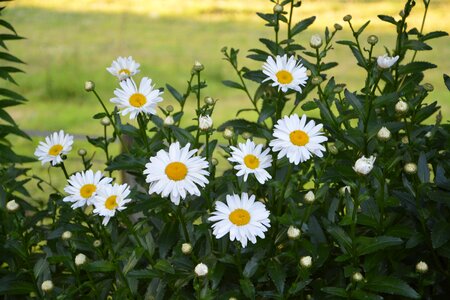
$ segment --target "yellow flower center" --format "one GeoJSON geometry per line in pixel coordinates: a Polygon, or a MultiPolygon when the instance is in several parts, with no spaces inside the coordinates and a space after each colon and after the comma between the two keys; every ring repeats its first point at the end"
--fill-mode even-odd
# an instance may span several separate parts
{"type": "Polygon", "coordinates": [[[248,224],[250,221],[250,215],[248,211],[243,209],[238,208],[240,209],[235,209],[234,211],[230,213],[229,218],[230,221],[234,224],[238,226],[242,226],[248,224]]]}
{"type": "Polygon", "coordinates": [[[105,202],[105,207],[110,210],[111,210],[115,209],[118,205],[116,201],[117,197],[118,196],[114,195],[109,197],[108,197],[105,202]]]}
{"type": "Polygon", "coordinates": [[[173,162],[169,164],[165,167],[165,172],[169,179],[176,181],[183,180],[186,176],[188,172],[188,170],[185,164],[180,162],[173,162]]]}
{"type": "Polygon", "coordinates": [[[294,130],[296,131],[292,131],[289,136],[292,143],[297,146],[302,146],[306,145],[309,141],[309,136],[304,131],[298,130],[294,130]]]}
{"type": "Polygon", "coordinates": [[[56,144],[54,145],[49,149],[48,154],[51,155],[56,156],[60,154],[63,149],[63,146],[59,144],[56,144]]]}
{"type": "Polygon", "coordinates": [[[129,76],[131,75],[131,72],[127,69],[122,69],[117,73],[121,74],[125,74],[129,76]]]}
{"type": "Polygon", "coordinates": [[[132,95],[131,96],[129,99],[130,106],[131,105],[135,107],[141,107],[147,103],[147,100],[145,96],[139,93],[136,93],[132,95]]]}
{"type": "Polygon", "coordinates": [[[249,154],[244,157],[244,162],[247,167],[251,169],[255,169],[259,167],[260,162],[258,158],[255,155],[249,154]]]}
{"type": "Polygon", "coordinates": [[[86,184],[82,186],[80,190],[80,193],[83,198],[90,198],[92,195],[96,190],[96,186],[93,184],[86,184]]]}
{"type": "Polygon", "coordinates": [[[292,74],[289,72],[285,70],[281,70],[277,72],[276,75],[278,82],[282,84],[288,84],[292,82],[293,78],[292,74]]]}

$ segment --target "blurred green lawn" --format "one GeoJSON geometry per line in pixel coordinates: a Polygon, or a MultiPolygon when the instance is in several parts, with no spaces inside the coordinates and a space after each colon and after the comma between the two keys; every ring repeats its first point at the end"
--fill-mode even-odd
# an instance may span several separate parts
{"type": "MultiPolygon", "coordinates": [[[[27,130],[50,131],[62,129],[71,133],[95,135],[101,130],[99,123],[90,117],[101,110],[93,95],[85,92],[83,88],[85,80],[93,80],[105,101],[112,97],[118,82],[104,69],[118,56],[133,56],[141,65],[141,72],[138,77],[150,76],[159,88],[168,83],[183,92],[193,63],[199,59],[205,66],[204,77],[208,84],[205,94],[220,100],[217,106],[219,113],[213,118],[217,125],[234,116],[238,109],[250,106],[243,93],[225,87],[220,82],[226,79],[237,80],[231,68],[222,58],[220,50],[223,46],[241,48],[240,64],[259,69],[261,65],[245,58],[248,49],[260,46],[258,41],[260,37],[274,38],[271,29],[264,26],[254,12],[258,10],[268,12],[272,9],[272,4],[266,0],[226,1],[200,0],[196,1],[92,0],[71,1],[67,0],[21,0],[13,2],[5,11],[6,18],[26,40],[9,43],[11,51],[27,63],[23,68],[27,73],[16,76],[19,87],[8,86],[29,98],[29,103],[9,110],[21,128],[27,130]]],[[[394,47],[394,27],[383,24],[376,18],[377,14],[397,14],[402,7],[402,1],[304,1],[295,21],[314,15],[318,16],[316,24],[300,37],[300,42],[307,46],[311,35],[317,33],[323,34],[325,26],[332,27],[335,22],[344,26],[344,30],[338,33],[337,39],[350,38],[349,30],[342,20],[342,16],[351,13],[356,24],[361,24],[369,18],[373,21],[362,37],[363,44],[368,35],[377,34],[380,41],[375,50],[376,55],[384,53],[384,45],[390,49],[394,47]]],[[[442,73],[450,73],[450,56],[449,37],[429,42],[435,50],[420,52],[415,60],[428,60],[439,67],[426,73],[425,81],[433,84],[435,88],[428,101],[437,100],[443,107],[444,120],[450,114],[450,98],[442,79],[442,73]]],[[[335,44],[335,50],[329,59],[335,59],[340,65],[332,72],[338,83],[346,83],[351,90],[360,89],[364,83],[364,74],[356,65],[352,54],[346,46],[335,44]]],[[[450,24],[439,20],[445,20],[449,5],[447,1],[432,1],[425,32],[436,30],[450,31],[450,24]]],[[[18,152],[32,156],[38,138],[31,143],[17,140],[18,152]]],[[[424,4],[418,1],[412,22],[419,27],[424,4]]],[[[175,103],[167,91],[165,92],[163,105],[175,103]]],[[[33,171],[41,175],[45,170],[36,166],[33,171]]],[[[73,165],[74,171],[82,166],[73,165]]],[[[77,141],[75,149],[81,144],[77,141]]]]}

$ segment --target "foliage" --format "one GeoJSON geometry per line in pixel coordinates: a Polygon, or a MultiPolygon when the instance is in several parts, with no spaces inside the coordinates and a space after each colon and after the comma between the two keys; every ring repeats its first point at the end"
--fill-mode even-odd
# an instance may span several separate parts
{"type": "MultiPolygon", "coordinates": [[[[207,86],[199,62],[194,65],[184,92],[167,83],[164,97],[173,97],[179,104],[178,108],[160,107],[163,116],[140,114],[137,123],[124,123],[118,108],[109,113],[92,83],[85,87],[95,95],[104,109],[94,119],[102,119],[103,131],[100,137],[87,140],[105,154],[107,163],[105,171],[118,182],[124,173],[128,182],[133,185],[130,203],[105,226],[91,208],[73,209],[63,199],[64,195],[56,191],[50,196],[47,208],[39,211],[22,201],[18,212],[2,210],[2,236],[0,294],[68,299],[75,298],[92,298],[197,299],[303,299],[310,297],[317,299],[413,299],[442,297],[449,293],[450,226],[449,221],[450,182],[449,125],[444,124],[436,102],[424,102],[432,86],[423,82],[425,71],[436,66],[415,58],[422,51],[431,51],[427,41],[448,34],[438,31],[424,34],[423,29],[408,28],[407,19],[416,2],[406,0],[400,18],[381,15],[380,19],[390,24],[397,33],[395,47],[384,47],[390,57],[398,56],[398,61],[389,67],[381,68],[374,53],[383,51],[374,36],[367,37],[367,43],[361,41],[369,22],[355,29],[350,16],[343,17],[353,35],[354,40],[339,40],[335,44],[347,46],[358,67],[363,68],[367,74],[358,90],[350,91],[338,79],[326,75],[338,62],[328,61],[328,54],[335,47],[334,40],[342,28],[339,24],[325,29],[321,43],[299,44],[296,40],[315,21],[313,16],[295,23],[292,17],[300,2],[285,0],[270,13],[257,13],[274,33],[274,39],[261,38],[259,46],[249,50],[248,58],[263,63],[270,56],[294,55],[310,71],[310,77],[300,93],[291,89],[284,93],[278,90],[260,69],[252,70],[239,63],[239,49],[224,47],[221,52],[236,74],[236,78],[224,81],[225,86],[244,91],[250,105],[237,112],[237,118],[214,128],[200,130],[200,116],[214,116],[216,99],[202,99],[202,92],[207,86]],[[273,138],[274,125],[284,116],[318,109],[328,141],[324,157],[315,157],[296,165],[272,152],[271,180],[262,185],[251,175],[246,182],[219,156],[230,157],[233,147],[249,138],[268,147],[273,138]],[[209,162],[209,183],[201,192],[201,196],[189,196],[177,206],[166,197],[147,193],[148,187],[143,172],[149,159],[175,141],[185,145],[189,143],[209,162]],[[218,201],[224,202],[226,195],[243,193],[255,195],[269,209],[271,226],[262,239],[243,247],[227,235],[217,240],[213,234],[209,218],[218,201]],[[366,175],[359,175],[352,167],[362,155],[377,157],[373,169],[366,175]],[[109,145],[117,140],[122,144],[123,152],[114,158],[108,153],[109,145]],[[197,118],[192,123],[183,119],[186,109],[194,106],[197,118]],[[240,112],[248,110],[258,112],[255,121],[239,118],[240,112]],[[193,270],[201,262],[210,269],[206,277],[193,270]],[[53,280],[53,292],[42,288],[45,280],[53,280]],[[289,232],[291,225],[301,230],[301,237],[295,237],[289,232]],[[392,133],[388,139],[379,132],[384,126],[392,133]],[[79,262],[79,253],[87,255],[87,262],[79,262]],[[435,114],[436,124],[424,125],[435,114]],[[192,246],[192,252],[182,248],[187,242],[192,246]],[[249,90],[250,82],[258,84],[256,90],[249,90]],[[399,109],[399,100],[407,104],[406,109],[399,109]],[[218,138],[216,132],[223,132],[225,138],[218,138]]],[[[90,168],[92,159],[80,152],[85,171],[90,168]]],[[[424,21],[431,1],[424,1],[424,21]]],[[[450,86],[448,75],[444,75],[445,85],[450,86]]]]}

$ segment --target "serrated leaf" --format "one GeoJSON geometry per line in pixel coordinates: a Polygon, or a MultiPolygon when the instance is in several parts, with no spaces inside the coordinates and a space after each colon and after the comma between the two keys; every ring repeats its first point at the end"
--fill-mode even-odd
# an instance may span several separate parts
{"type": "Polygon", "coordinates": [[[421,41],[417,40],[408,40],[405,45],[405,48],[417,51],[432,50],[432,47],[425,43],[421,41]]]}
{"type": "Polygon", "coordinates": [[[394,295],[398,295],[414,299],[420,299],[420,295],[404,281],[398,278],[390,276],[377,276],[369,278],[368,277],[368,281],[365,285],[365,289],[376,292],[389,294],[394,295]]]}
{"type": "Polygon", "coordinates": [[[421,39],[420,40],[424,41],[441,37],[448,36],[448,33],[443,31],[434,31],[429,33],[428,33],[419,38],[421,39]]]}
{"type": "Polygon", "coordinates": [[[422,72],[428,69],[436,68],[437,66],[434,64],[428,62],[424,62],[419,61],[415,62],[412,62],[405,65],[399,66],[398,73],[402,75],[408,74],[411,73],[415,73],[422,72]]]}
{"type": "Polygon", "coordinates": [[[291,30],[291,37],[292,37],[305,30],[306,29],[315,21],[316,17],[314,16],[312,16],[301,21],[294,25],[291,30]]]}

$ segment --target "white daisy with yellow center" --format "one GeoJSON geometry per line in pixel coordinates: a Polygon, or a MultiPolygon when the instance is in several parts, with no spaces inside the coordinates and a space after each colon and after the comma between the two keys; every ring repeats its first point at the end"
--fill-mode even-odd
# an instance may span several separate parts
{"type": "Polygon", "coordinates": [[[139,68],[140,64],[133,60],[134,59],[130,56],[128,57],[118,57],[117,60],[113,61],[110,67],[106,68],[107,71],[118,78],[120,80],[124,80],[130,77],[135,75],[140,72],[139,68]]]}
{"type": "Polygon", "coordinates": [[[93,203],[95,207],[93,213],[104,217],[102,224],[106,226],[111,218],[115,215],[116,211],[121,211],[126,209],[125,204],[129,203],[132,199],[127,198],[130,193],[129,185],[125,184],[120,185],[118,184],[111,185],[107,184],[97,191],[97,194],[94,198],[93,203]]]}
{"type": "Polygon", "coordinates": [[[322,152],[326,150],[321,144],[329,139],[320,132],[323,126],[322,124],[315,124],[314,120],[311,120],[306,124],[307,119],[305,115],[300,118],[296,113],[290,116],[286,116],[278,121],[275,127],[273,135],[275,138],[269,144],[274,152],[278,152],[278,160],[286,156],[290,162],[297,165],[301,162],[304,162],[311,158],[313,154],[319,157],[324,157],[322,152]]]}
{"type": "Polygon", "coordinates": [[[62,200],[65,202],[71,202],[73,203],[71,207],[75,209],[76,208],[81,207],[85,205],[91,205],[93,200],[96,195],[98,190],[100,190],[105,186],[109,184],[113,180],[107,177],[101,178],[103,177],[102,172],[98,171],[95,173],[91,170],[83,172],[79,172],[71,176],[68,181],[69,184],[63,189],[69,195],[62,200]]]}
{"type": "Polygon", "coordinates": [[[294,56],[290,56],[288,60],[286,53],[284,56],[277,55],[274,61],[273,57],[269,56],[263,66],[263,73],[268,76],[263,82],[270,80],[273,81],[272,86],[278,86],[278,90],[282,89],[282,92],[286,92],[290,89],[300,92],[302,92],[301,86],[305,86],[308,78],[307,73],[307,69],[299,62],[295,60],[294,56]]]}
{"type": "Polygon", "coordinates": [[[210,175],[207,170],[209,165],[204,157],[192,156],[198,151],[197,149],[189,150],[190,144],[181,148],[179,142],[170,144],[169,151],[161,150],[157,152],[156,156],[150,158],[150,162],[146,164],[146,168],[143,173],[147,175],[146,182],[150,183],[149,194],[155,193],[165,197],[170,196],[171,201],[178,206],[180,202],[180,198],[185,199],[188,194],[198,196],[202,195],[198,187],[199,186],[203,188],[209,182],[206,176],[210,175]]]}
{"type": "Polygon", "coordinates": [[[114,93],[116,97],[109,100],[113,103],[117,104],[120,109],[123,116],[130,114],[130,119],[135,119],[138,114],[141,113],[151,114],[155,115],[157,104],[164,100],[159,96],[163,93],[152,86],[152,80],[147,77],[143,77],[138,88],[133,80],[129,78],[120,82],[120,88],[115,89],[114,93]]]}
{"type": "Polygon", "coordinates": [[[46,162],[50,162],[54,166],[62,162],[63,162],[62,155],[66,155],[71,151],[73,142],[73,136],[66,134],[65,135],[63,130],[58,131],[60,132],[55,132],[45,138],[45,142],[41,141],[35,151],[34,155],[41,161],[43,166],[46,162]]]}
{"type": "Polygon", "coordinates": [[[231,241],[238,240],[244,248],[245,248],[249,239],[254,245],[256,242],[256,237],[265,238],[264,232],[266,232],[270,226],[269,216],[270,212],[266,208],[264,204],[258,201],[255,201],[255,196],[253,195],[249,197],[247,193],[242,193],[241,196],[235,194],[226,196],[226,204],[222,202],[216,202],[216,209],[208,219],[209,221],[216,222],[212,225],[213,233],[216,237],[218,239],[229,233],[231,241]]]}
{"type": "Polygon", "coordinates": [[[265,169],[271,167],[272,157],[268,154],[270,150],[268,147],[266,150],[262,151],[263,144],[254,145],[256,144],[248,138],[246,143],[239,143],[238,148],[232,146],[230,147],[232,151],[231,157],[227,159],[231,162],[238,163],[233,167],[238,171],[236,175],[237,177],[244,176],[244,181],[248,181],[247,180],[249,174],[254,174],[259,183],[264,184],[264,182],[272,178],[271,176],[265,169]]]}

